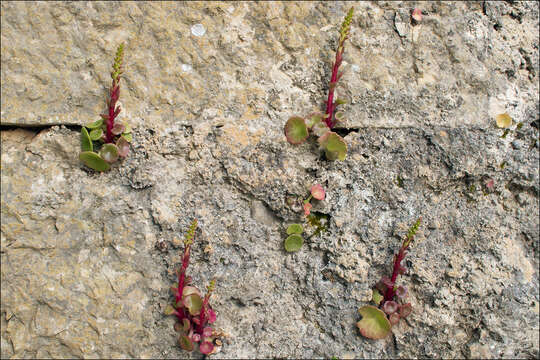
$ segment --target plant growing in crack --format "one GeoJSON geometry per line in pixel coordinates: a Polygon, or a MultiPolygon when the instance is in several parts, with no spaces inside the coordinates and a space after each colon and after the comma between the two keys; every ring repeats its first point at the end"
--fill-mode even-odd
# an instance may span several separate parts
{"type": "Polygon", "coordinates": [[[344,114],[342,111],[336,111],[338,106],[346,103],[346,100],[338,98],[334,100],[335,90],[338,83],[343,74],[339,69],[343,60],[344,46],[349,34],[350,24],[352,20],[354,8],[352,6],[346,16],[341,26],[339,33],[340,35],[331,77],[329,85],[329,90],[326,105],[326,110],[324,114],[318,112],[308,115],[306,119],[298,116],[294,116],[289,119],[285,125],[284,131],[288,142],[292,144],[299,144],[304,142],[308,137],[310,131],[318,137],[318,142],[320,147],[325,153],[327,160],[344,160],[347,152],[347,146],[343,138],[332,130],[338,121],[343,120],[344,114]]]}
{"type": "Polygon", "coordinates": [[[193,220],[184,240],[184,250],[181,267],[177,270],[178,280],[176,286],[172,286],[171,290],[174,296],[174,304],[166,306],[165,315],[175,315],[178,321],[174,326],[175,331],[180,332],[179,343],[181,348],[187,351],[193,351],[197,343],[200,352],[206,355],[217,352],[219,346],[221,346],[221,340],[219,340],[221,333],[215,330],[209,325],[216,321],[216,314],[209,303],[210,297],[215,285],[215,280],[211,281],[203,298],[201,293],[196,287],[191,285],[191,277],[186,276],[186,271],[189,264],[191,247],[197,227],[197,220],[193,220]]]}
{"type": "Polygon", "coordinates": [[[97,171],[106,171],[110,168],[110,164],[116,162],[119,158],[123,158],[128,155],[132,138],[131,130],[128,124],[115,121],[121,110],[120,104],[118,102],[120,91],[120,82],[123,66],[123,62],[124,44],[120,44],[117,50],[111,74],[112,82],[107,103],[108,110],[106,114],[101,114],[101,119],[82,127],[81,132],[81,143],[82,151],[79,157],[81,161],[87,166],[97,171]]]}
{"type": "MultiPolygon", "coordinates": [[[[312,206],[311,201],[313,198],[320,201],[325,200],[325,189],[319,184],[314,184],[311,188],[309,197],[303,201],[304,205],[304,214],[308,220],[308,224],[316,227],[316,231],[308,238],[319,234],[326,229],[320,222],[320,218],[314,215],[310,214],[312,206]]],[[[301,236],[304,230],[303,225],[294,223],[288,226],[287,231],[288,236],[285,241],[284,244],[286,251],[291,252],[299,251],[303,244],[304,240],[302,236],[301,236]]]]}
{"type": "Polygon", "coordinates": [[[397,284],[398,275],[406,273],[406,268],[402,262],[413,239],[420,225],[421,217],[409,229],[400,249],[394,257],[392,274],[391,278],[384,277],[378,282],[373,290],[373,295],[372,299],[379,307],[367,305],[360,308],[359,312],[363,318],[357,324],[361,334],[365,337],[373,339],[382,339],[390,334],[392,326],[397,324],[401,318],[407,317],[412,311],[411,303],[406,302],[407,292],[406,288],[397,284]]]}

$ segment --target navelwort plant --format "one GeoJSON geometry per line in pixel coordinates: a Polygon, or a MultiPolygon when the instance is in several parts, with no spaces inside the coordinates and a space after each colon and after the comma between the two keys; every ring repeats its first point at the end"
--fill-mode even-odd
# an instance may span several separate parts
{"type": "Polygon", "coordinates": [[[106,114],[101,114],[101,119],[82,127],[81,132],[82,151],[79,157],[81,161],[87,166],[97,171],[106,171],[110,168],[110,164],[116,162],[119,158],[123,158],[127,156],[129,152],[132,139],[131,129],[127,123],[115,122],[116,117],[120,114],[121,108],[118,102],[120,91],[119,83],[121,78],[122,72],[124,45],[120,44],[117,50],[111,74],[112,83],[107,104],[108,110],[106,114]]]}
{"type": "MultiPolygon", "coordinates": [[[[304,230],[302,224],[295,224],[288,225],[287,232],[288,236],[284,243],[285,250],[288,252],[295,252],[300,250],[304,242],[303,236],[301,236],[304,230]]],[[[312,205],[310,202],[313,197],[317,200],[325,200],[325,191],[323,187],[319,184],[314,184],[311,188],[310,194],[308,198],[304,200],[304,214],[308,219],[308,224],[317,226],[317,231],[312,235],[315,235],[321,232],[321,226],[320,221],[318,224],[314,224],[314,221],[317,221],[316,217],[310,219],[310,212],[312,205]]]]}
{"type": "Polygon", "coordinates": [[[165,315],[175,315],[178,321],[174,326],[175,331],[180,332],[179,341],[181,348],[187,351],[193,351],[197,343],[200,352],[207,355],[216,352],[217,346],[221,346],[220,333],[214,330],[209,325],[216,321],[216,314],[209,304],[209,300],[212,292],[215,286],[215,280],[211,281],[203,298],[201,293],[195,286],[191,286],[191,277],[185,275],[189,263],[191,246],[194,238],[197,227],[197,220],[193,220],[184,240],[184,252],[181,266],[177,272],[179,282],[170,288],[174,296],[174,304],[166,306],[165,315]]]}
{"type": "Polygon", "coordinates": [[[338,106],[346,103],[346,100],[338,98],[334,100],[334,93],[339,80],[342,76],[344,72],[339,72],[339,68],[342,63],[344,50],[344,44],[348,37],[354,9],[352,6],[346,16],[341,26],[339,33],[340,35],[331,77],[329,85],[329,90],[325,113],[316,112],[308,115],[306,119],[298,116],[291,117],[287,122],[284,128],[285,135],[289,143],[294,144],[299,144],[304,142],[308,137],[310,131],[318,137],[318,142],[321,149],[325,151],[326,158],[329,160],[344,160],[347,152],[347,146],[343,138],[332,130],[336,123],[344,118],[344,113],[341,111],[336,111],[338,106]]]}
{"type": "Polygon", "coordinates": [[[373,339],[380,339],[384,338],[390,334],[392,326],[397,324],[401,318],[407,317],[412,311],[412,307],[410,303],[406,302],[407,293],[407,289],[396,282],[398,275],[405,273],[407,269],[402,262],[413,239],[420,225],[421,219],[420,217],[411,227],[408,232],[399,251],[394,257],[392,278],[384,277],[378,282],[373,290],[373,294],[372,299],[378,307],[367,305],[359,309],[362,318],[357,324],[361,334],[365,337],[373,339]]]}

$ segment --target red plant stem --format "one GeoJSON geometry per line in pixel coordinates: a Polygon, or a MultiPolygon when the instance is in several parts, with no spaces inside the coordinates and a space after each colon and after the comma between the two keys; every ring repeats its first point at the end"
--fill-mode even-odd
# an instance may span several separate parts
{"type": "Polygon", "coordinates": [[[204,298],[202,308],[200,314],[198,327],[197,325],[197,332],[202,335],[205,323],[206,309],[208,305],[210,294],[208,291],[204,298]]]}
{"type": "Polygon", "coordinates": [[[338,72],[342,59],[342,52],[344,51],[339,51],[340,48],[343,49],[341,42],[338,47],[338,51],[336,53],[336,57],[335,62],[333,66],[331,78],[330,83],[329,92],[326,107],[326,114],[328,115],[325,119],[326,125],[331,129],[333,126],[333,118],[334,106],[333,101],[335,86],[337,82],[338,72]]]}
{"type": "Polygon", "coordinates": [[[105,143],[112,143],[114,139],[114,135],[112,132],[114,125],[114,121],[119,112],[115,111],[117,101],[119,97],[119,85],[117,80],[113,79],[112,85],[110,91],[110,98],[108,102],[108,112],[106,126],[106,134],[105,143]]]}
{"type": "Polygon", "coordinates": [[[182,300],[183,289],[185,284],[185,276],[186,270],[189,264],[190,250],[191,244],[189,244],[185,246],[182,264],[179,274],[178,288],[177,293],[175,297],[175,301],[177,302],[182,300]]]}
{"type": "Polygon", "coordinates": [[[387,288],[384,297],[384,301],[380,303],[382,304],[386,301],[392,300],[395,294],[394,287],[396,281],[399,274],[399,271],[401,267],[401,263],[404,258],[406,254],[406,250],[409,244],[406,244],[407,240],[406,239],[403,245],[397,255],[395,256],[394,261],[393,271],[391,281],[392,286],[387,288]]]}

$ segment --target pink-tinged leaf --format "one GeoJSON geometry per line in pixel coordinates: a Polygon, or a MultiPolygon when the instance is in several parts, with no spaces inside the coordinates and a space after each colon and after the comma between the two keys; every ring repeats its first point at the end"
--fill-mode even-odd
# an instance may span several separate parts
{"type": "Polygon", "coordinates": [[[323,187],[319,184],[314,184],[311,189],[311,193],[314,198],[318,200],[324,200],[325,196],[325,191],[323,187]]]}
{"type": "Polygon", "coordinates": [[[381,280],[384,285],[385,286],[387,287],[385,288],[393,288],[394,284],[391,280],[391,279],[385,276],[381,280]]]}
{"type": "Polygon", "coordinates": [[[400,264],[398,268],[398,273],[401,275],[405,274],[407,270],[407,267],[400,264]]]}
{"type": "Polygon", "coordinates": [[[191,324],[189,320],[186,318],[185,317],[182,321],[183,332],[188,333],[191,328],[191,324]]]}
{"type": "Polygon", "coordinates": [[[402,299],[406,297],[407,295],[407,289],[404,287],[400,285],[401,286],[398,286],[395,292],[399,299],[402,299]]]}
{"type": "Polygon", "coordinates": [[[422,10],[418,8],[415,8],[412,12],[412,19],[418,23],[419,22],[422,20],[422,10]]]}
{"type": "Polygon", "coordinates": [[[188,309],[189,313],[193,316],[200,314],[200,312],[202,308],[203,302],[200,296],[196,294],[192,294],[192,295],[185,296],[182,301],[183,301],[184,306],[188,309]]]}
{"type": "Polygon", "coordinates": [[[303,118],[295,116],[290,118],[287,122],[284,129],[285,135],[289,143],[294,144],[299,144],[303,142],[307,139],[308,135],[308,129],[306,124],[303,118]]]}
{"type": "Polygon", "coordinates": [[[360,332],[363,336],[372,339],[380,339],[384,338],[390,334],[391,330],[391,325],[384,312],[373,306],[367,306],[363,307],[358,310],[362,318],[357,324],[360,332]]]}
{"type": "Polygon", "coordinates": [[[390,315],[394,313],[398,310],[399,306],[395,301],[389,300],[390,301],[386,301],[383,305],[383,309],[386,314],[390,315]]]}
{"type": "Polygon", "coordinates": [[[407,303],[400,306],[400,308],[399,313],[400,311],[400,316],[403,318],[407,317],[412,311],[412,307],[411,303],[407,303]]]}
{"type": "Polygon", "coordinates": [[[320,137],[318,140],[321,148],[325,150],[325,153],[328,160],[345,160],[347,151],[347,146],[345,142],[341,136],[334,132],[329,131],[320,137]]]}
{"type": "Polygon", "coordinates": [[[200,334],[196,333],[195,332],[192,336],[192,338],[193,342],[197,342],[198,343],[201,339],[201,338],[200,334]]]}
{"type": "Polygon", "coordinates": [[[122,136],[120,136],[116,144],[118,148],[118,153],[120,157],[124,157],[124,158],[129,154],[130,148],[129,142],[122,136]]]}
{"type": "Polygon", "coordinates": [[[202,332],[203,337],[211,337],[213,332],[213,329],[210,327],[205,327],[203,330],[203,334],[202,332]]]}
{"type": "Polygon", "coordinates": [[[115,144],[109,143],[103,145],[101,149],[99,154],[107,163],[111,163],[115,162],[118,158],[118,149],[115,144]]]}
{"type": "Polygon", "coordinates": [[[182,349],[188,351],[192,351],[194,346],[190,338],[186,335],[181,335],[179,338],[179,343],[182,349]]]}
{"type": "Polygon", "coordinates": [[[125,129],[125,128],[124,124],[120,122],[116,122],[113,127],[112,129],[112,133],[115,135],[119,135],[123,133],[125,129]]]}
{"type": "Polygon", "coordinates": [[[304,215],[307,216],[310,214],[310,209],[311,211],[312,205],[309,203],[305,203],[304,206],[304,215]]]}
{"type": "Polygon", "coordinates": [[[200,325],[200,321],[199,317],[194,317],[191,319],[196,325],[200,325]]]}
{"type": "Polygon", "coordinates": [[[185,297],[194,294],[200,296],[202,296],[200,292],[196,287],[190,286],[186,286],[183,288],[183,292],[182,297],[185,297]]]}
{"type": "Polygon", "coordinates": [[[210,323],[210,324],[215,322],[217,318],[216,314],[213,309],[209,308],[208,307],[207,313],[208,319],[208,323],[210,323]]]}
{"type": "Polygon", "coordinates": [[[394,313],[389,316],[389,321],[392,326],[397,324],[399,322],[400,318],[399,314],[398,313],[394,313]]]}
{"type": "Polygon", "coordinates": [[[210,354],[214,350],[214,346],[211,342],[205,341],[200,344],[199,347],[200,352],[206,355],[210,354]]]}

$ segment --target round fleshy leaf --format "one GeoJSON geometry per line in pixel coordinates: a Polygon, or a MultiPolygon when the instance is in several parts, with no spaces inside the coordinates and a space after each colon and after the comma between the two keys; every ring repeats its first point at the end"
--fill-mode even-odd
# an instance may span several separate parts
{"type": "Polygon", "coordinates": [[[335,113],[334,117],[336,121],[343,121],[345,117],[345,113],[341,111],[339,111],[335,113]]]}
{"type": "Polygon", "coordinates": [[[287,233],[288,235],[295,234],[300,234],[303,232],[303,228],[302,225],[298,224],[290,224],[287,229],[287,233]]]}
{"type": "Polygon", "coordinates": [[[335,100],[334,104],[336,104],[336,106],[343,105],[343,104],[347,104],[349,102],[348,99],[344,98],[339,98],[335,100]]]}
{"type": "Polygon", "coordinates": [[[324,200],[325,196],[325,191],[323,187],[320,184],[316,184],[312,186],[311,190],[311,194],[315,199],[320,200],[324,200]]]}
{"type": "Polygon", "coordinates": [[[215,322],[217,318],[216,314],[214,310],[210,308],[208,308],[207,313],[208,319],[208,323],[210,323],[210,324],[215,322]]]}
{"type": "Polygon", "coordinates": [[[407,295],[407,289],[401,285],[396,288],[395,293],[398,298],[401,299],[405,298],[407,295]]]}
{"type": "Polygon", "coordinates": [[[164,311],[164,314],[167,315],[171,315],[175,313],[176,311],[172,305],[168,304],[164,311]]]}
{"type": "Polygon", "coordinates": [[[100,151],[100,155],[106,162],[111,163],[115,162],[118,158],[119,156],[118,152],[118,148],[113,144],[109,143],[103,145],[100,151]]]}
{"type": "Polygon", "coordinates": [[[120,137],[119,137],[116,143],[116,145],[118,149],[118,153],[120,157],[125,157],[129,154],[130,146],[128,141],[122,136],[120,137]]]}
{"type": "Polygon", "coordinates": [[[200,314],[200,312],[202,308],[203,302],[200,296],[195,294],[192,294],[187,296],[183,298],[183,302],[184,306],[188,309],[189,313],[194,316],[200,314]]]}
{"type": "Polygon", "coordinates": [[[90,129],[95,129],[100,128],[103,124],[103,119],[100,119],[96,121],[84,126],[90,129]]]}
{"type": "Polygon", "coordinates": [[[214,350],[214,346],[211,342],[205,341],[206,342],[202,342],[199,346],[199,349],[201,353],[206,355],[210,354],[214,350]]]}
{"type": "Polygon", "coordinates": [[[343,161],[345,159],[347,151],[347,146],[345,142],[341,136],[334,132],[328,132],[322,136],[318,140],[321,146],[325,151],[326,156],[328,160],[339,160],[343,161]]]}
{"type": "Polygon", "coordinates": [[[504,113],[502,114],[498,114],[496,117],[496,123],[499,128],[506,128],[510,127],[512,123],[512,119],[508,113],[504,113]]]}
{"type": "Polygon", "coordinates": [[[198,343],[201,339],[201,335],[197,333],[194,333],[191,338],[193,342],[194,342],[198,343]]]}
{"type": "Polygon", "coordinates": [[[130,125],[126,122],[123,123],[125,128],[124,133],[124,134],[128,134],[131,133],[131,129],[130,125]]]}
{"type": "Polygon", "coordinates": [[[91,140],[88,132],[86,128],[82,126],[81,131],[81,148],[83,152],[88,151],[93,151],[93,144],[91,140]]]}
{"type": "Polygon", "coordinates": [[[120,122],[116,122],[113,127],[111,131],[114,135],[118,135],[122,134],[125,130],[125,126],[124,124],[120,122]]]}
{"type": "Polygon", "coordinates": [[[325,122],[322,122],[315,124],[312,128],[313,133],[317,136],[320,137],[330,131],[329,127],[327,126],[325,122]]]}
{"type": "Polygon", "coordinates": [[[287,122],[284,129],[286,138],[289,143],[294,144],[299,144],[305,141],[308,136],[308,129],[305,122],[303,118],[299,117],[291,117],[287,122]]]}
{"type": "Polygon", "coordinates": [[[174,325],[174,330],[179,333],[183,333],[183,328],[181,324],[182,323],[176,322],[174,325]]]}
{"type": "Polygon", "coordinates": [[[123,133],[121,137],[125,139],[127,142],[131,143],[132,141],[132,134],[130,133],[123,133]]]}
{"type": "Polygon", "coordinates": [[[213,332],[213,329],[210,327],[205,327],[203,330],[203,334],[202,332],[203,337],[208,338],[206,337],[211,337],[213,332]]]}
{"type": "Polygon", "coordinates": [[[391,331],[391,325],[384,312],[373,306],[367,306],[362,307],[358,310],[362,318],[357,324],[360,332],[363,336],[372,339],[382,339],[389,335],[391,331]]]}
{"type": "Polygon", "coordinates": [[[103,135],[103,131],[99,128],[98,128],[90,131],[89,135],[92,140],[95,141],[99,140],[102,136],[103,135]]]}
{"type": "Polygon", "coordinates": [[[304,203],[304,207],[303,205],[304,211],[304,215],[306,216],[310,215],[310,211],[312,207],[312,204],[308,202],[309,203],[304,203]]]}
{"type": "Polygon", "coordinates": [[[191,324],[189,320],[186,318],[185,317],[182,321],[182,330],[186,333],[188,333],[191,328],[191,324]]]}
{"type": "Polygon", "coordinates": [[[386,301],[383,305],[383,309],[386,314],[390,315],[394,313],[398,310],[399,306],[395,301],[389,300],[390,301],[386,301]]]}
{"type": "Polygon", "coordinates": [[[412,307],[411,303],[407,303],[402,305],[401,304],[399,312],[401,317],[404,318],[408,316],[412,311],[412,307]]]}
{"type": "Polygon", "coordinates": [[[396,325],[399,321],[400,319],[400,315],[398,313],[394,313],[389,316],[389,321],[392,326],[396,325]]]}
{"type": "Polygon", "coordinates": [[[413,20],[417,23],[421,22],[422,18],[422,10],[418,8],[415,8],[412,12],[411,16],[413,20]]]}
{"type": "Polygon", "coordinates": [[[298,251],[302,247],[304,239],[300,235],[296,234],[292,234],[286,239],[284,244],[286,251],[290,252],[294,252],[298,251]]]}
{"type": "Polygon", "coordinates": [[[194,346],[190,338],[186,335],[181,335],[179,338],[179,342],[180,346],[183,350],[190,351],[192,351],[194,346]]]}
{"type": "Polygon", "coordinates": [[[194,294],[200,296],[202,296],[200,292],[196,287],[190,286],[186,286],[183,288],[183,292],[182,297],[185,297],[194,294]]]}
{"type": "Polygon", "coordinates": [[[311,129],[313,126],[322,122],[324,118],[324,114],[317,112],[310,114],[307,118],[306,124],[309,129],[311,129]]]}
{"type": "Polygon", "coordinates": [[[79,159],[88,167],[93,169],[97,171],[107,171],[110,167],[110,165],[102,158],[96,153],[91,151],[84,151],[86,152],[82,152],[79,156],[79,159]]]}
{"type": "Polygon", "coordinates": [[[373,300],[375,304],[379,305],[384,298],[384,297],[377,289],[373,289],[372,292],[372,300],[373,300]]]}

